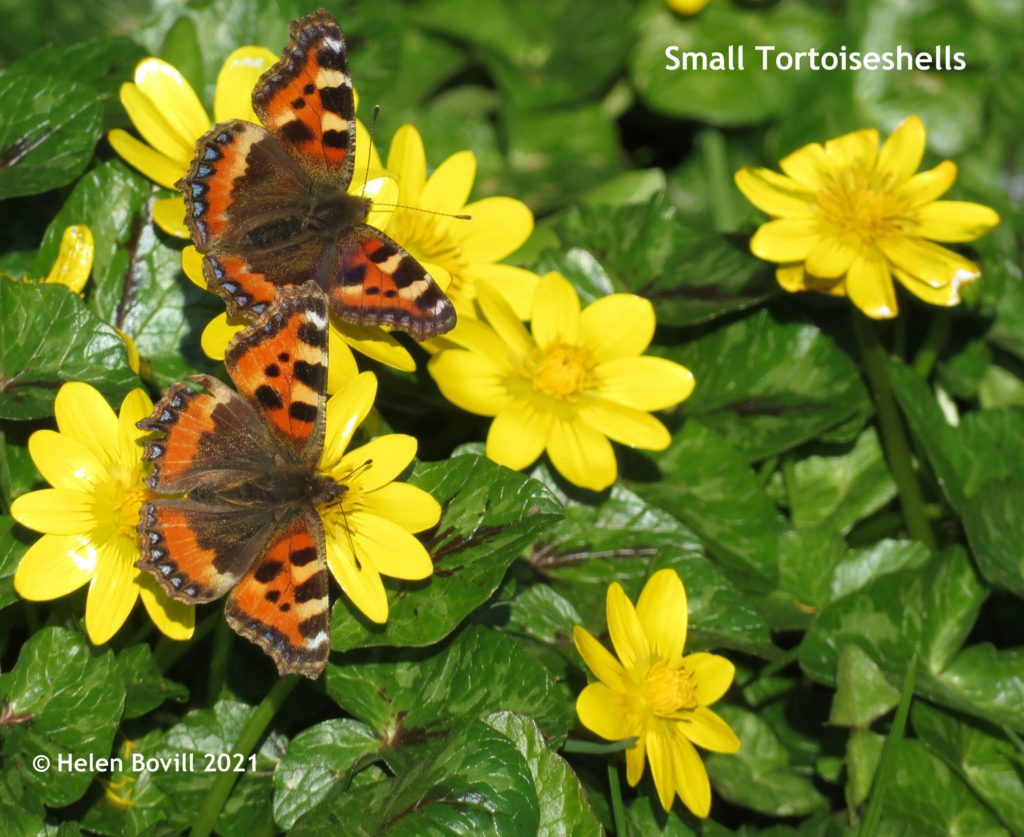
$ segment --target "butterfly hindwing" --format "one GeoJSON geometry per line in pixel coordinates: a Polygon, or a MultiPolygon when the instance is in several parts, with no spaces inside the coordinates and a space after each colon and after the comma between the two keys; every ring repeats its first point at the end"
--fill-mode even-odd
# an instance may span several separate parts
{"type": "Polygon", "coordinates": [[[353,90],[348,68],[346,45],[340,28],[331,14],[322,9],[291,24],[291,39],[280,61],[262,75],[253,92],[253,107],[260,119],[317,184],[337,186],[345,190],[351,181],[355,153],[355,114],[353,90]]]}
{"type": "Polygon", "coordinates": [[[316,512],[310,511],[294,518],[271,539],[263,555],[254,563],[229,596],[225,608],[226,617],[233,630],[257,644],[274,659],[280,674],[299,673],[312,678],[318,677],[325,665],[329,651],[328,585],[323,526],[316,512]]]}
{"type": "Polygon", "coordinates": [[[225,354],[226,367],[240,394],[265,418],[281,445],[291,450],[298,461],[315,464],[323,443],[327,371],[328,313],[324,295],[315,283],[309,282],[300,287],[280,289],[276,304],[249,328],[235,336],[229,344],[225,354]]]}
{"type": "Polygon", "coordinates": [[[383,233],[368,225],[360,224],[344,234],[338,241],[335,270],[330,289],[330,303],[332,311],[343,320],[365,325],[383,325],[408,332],[415,340],[424,340],[450,330],[454,326],[456,317],[454,307],[425,270],[407,251],[383,233]]]}

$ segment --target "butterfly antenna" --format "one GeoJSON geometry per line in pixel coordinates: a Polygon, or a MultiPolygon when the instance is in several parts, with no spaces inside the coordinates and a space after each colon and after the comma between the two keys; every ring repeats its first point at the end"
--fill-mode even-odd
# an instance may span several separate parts
{"type": "Polygon", "coordinates": [[[456,219],[459,220],[472,220],[472,216],[467,214],[456,214],[426,209],[424,208],[400,204],[384,204],[374,202],[375,208],[394,209],[402,209],[456,219]]]}
{"type": "MultiPolygon", "coordinates": [[[[374,105],[370,128],[369,129],[370,148],[373,149],[373,140],[375,133],[376,126],[380,111],[380,105],[374,105]]],[[[364,174],[364,181],[361,192],[361,197],[365,197],[365,190],[368,182],[368,178],[372,154],[368,153],[367,155],[366,168],[364,174]]]]}

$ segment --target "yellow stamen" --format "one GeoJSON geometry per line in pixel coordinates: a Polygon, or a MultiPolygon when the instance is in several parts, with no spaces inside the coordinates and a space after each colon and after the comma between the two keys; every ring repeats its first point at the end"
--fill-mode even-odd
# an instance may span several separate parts
{"type": "Polygon", "coordinates": [[[867,169],[862,166],[851,166],[830,172],[824,178],[822,187],[817,197],[819,205],[828,219],[844,233],[855,233],[863,244],[869,244],[882,237],[902,232],[906,223],[911,220],[907,215],[908,207],[895,195],[891,176],[867,169]]]}
{"type": "Polygon", "coordinates": [[[691,710],[697,708],[696,691],[690,675],[684,668],[673,669],[662,662],[655,662],[644,674],[642,692],[649,708],[656,716],[669,717],[681,710],[691,710]]]}
{"type": "Polygon", "coordinates": [[[536,392],[558,399],[568,399],[586,388],[589,382],[590,359],[585,351],[578,347],[562,344],[554,344],[534,360],[530,374],[533,388],[536,392]]]}

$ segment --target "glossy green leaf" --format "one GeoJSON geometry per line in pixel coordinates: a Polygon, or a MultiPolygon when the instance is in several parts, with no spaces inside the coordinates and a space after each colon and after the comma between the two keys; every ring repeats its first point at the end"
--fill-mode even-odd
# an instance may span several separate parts
{"type": "Polygon", "coordinates": [[[0,610],[19,599],[13,588],[13,577],[19,563],[27,548],[28,544],[25,539],[25,530],[18,527],[13,518],[4,514],[0,518],[0,610]]]}
{"type": "Polygon", "coordinates": [[[125,687],[126,695],[124,714],[125,718],[134,718],[144,715],[169,700],[182,703],[188,696],[188,690],[182,685],[163,677],[156,665],[149,645],[135,645],[117,654],[117,664],[120,677],[125,687]]]}
{"type": "Polygon", "coordinates": [[[855,644],[850,644],[841,648],[838,656],[836,679],[837,691],[831,707],[830,722],[836,725],[866,728],[875,720],[895,708],[900,698],[900,691],[889,683],[881,669],[868,654],[855,644]]]}

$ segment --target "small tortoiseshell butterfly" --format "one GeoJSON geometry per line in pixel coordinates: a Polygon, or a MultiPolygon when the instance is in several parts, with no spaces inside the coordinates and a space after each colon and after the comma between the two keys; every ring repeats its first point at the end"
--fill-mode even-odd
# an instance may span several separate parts
{"type": "Polygon", "coordinates": [[[144,458],[155,463],[147,484],[159,497],[143,504],[138,528],[143,554],[136,566],[151,573],[170,597],[190,603],[207,603],[231,591],[224,611],[233,630],[257,644],[275,660],[280,674],[296,672],[315,679],[322,672],[329,652],[328,585],[324,530],[316,506],[341,496],[345,487],[316,471],[324,440],[328,329],[328,306],[321,290],[312,281],[299,288],[281,288],[276,299],[253,325],[232,337],[224,361],[237,392],[210,375],[197,375],[171,386],[150,417],[138,422],[139,428],[164,434],[145,443],[144,458]]]}
{"type": "Polygon", "coordinates": [[[230,316],[251,317],[264,312],[281,286],[299,285],[312,278],[327,294],[331,311],[344,321],[365,325],[383,325],[408,332],[414,339],[424,340],[451,330],[456,321],[455,309],[421,265],[391,238],[365,223],[371,199],[346,194],[353,175],[356,129],[353,92],[342,31],[331,14],[322,9],[291,24],[291,39],[281,60],[262,75],[252,94],[253,108],[266,128],[240,120],[219,124],[197,141],[195,158],[186,176],[175,185],[185,195],[186,221],[197,248],[204,253],[203,269],[208,285],[225,299],[230,316]]]}

